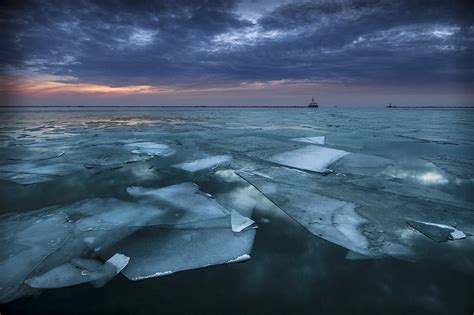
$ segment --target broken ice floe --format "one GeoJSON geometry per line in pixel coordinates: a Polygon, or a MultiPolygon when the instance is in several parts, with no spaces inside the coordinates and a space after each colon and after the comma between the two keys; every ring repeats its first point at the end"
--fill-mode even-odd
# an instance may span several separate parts
{"type": "Polygon", "coordinates": [[[30,150],[21,149],[23,150],[18,150],[10,152],[8,159],[16,161],[39,161],[52,159],[60,157],[66,153],[64,151],[50,150],[46,150],[48,151],[29,149],[30,150]]]}
{"type": "Polygon", "coordinates": [[[325,143],[325,136],[316,136],[314,137],[308,137],[294,138],[290,140],[301,142],[324,145],[325,143]]]}
{"type": "Polygon", "coordinates": [[[451,139],[448,134],[448,136],[430,133],[418,133],[418,131],[410,133],[400,134],[397,136],[411,139],[420,140],[426,142],[440,144],[457,145],[463,143],[463,141],[458,139],[451,139]]]}
{"type": "Polygon", "coordinates": [[[466,234],[462,231],[452,226],[437,223],[407,220],[407,224],[421,233],[433,240],[437,242],[444,242],[450,240],[455,240],[462,239],[466,238],[466,234]]]}
{"type": "Polygon", "coordinates": [[[250,254],[255,234],[254,228],[240,233],[233,233],[231,229],[227,228],[177,229],[164,229],[148,227],[140,230],[129,238],[114,245],[109,251],[113,252],[118,250],[131,258],[130,263],[122,272],[129,280],[139,280],[161,276],[180,271],[239,261],[239,257],[250,254]]]}
{"type": "Polygon", "coordinates": [[[50,163],[47,161],[42,161],[38,162],[20,162],[16,164],[7,164],[0,166],[0,178],[23,185],[47,181],[52,179],[57,176],[68,174],[82,169],[82,166],[69,163],[50,163]]]}
{"type": "Polygon", "coordinates": [[[459,178],[464,179],[474,179],[474,159],[471,158],[452,155],[439,155],[435,157],[424,157],[422,158],[431,162],[438,167],[447,173],[451,174],[459,178]]]}
{"type": "Polygon", "coordinates": [[[400,235],[406,228],[406,218],[410,217],[414,220],[426,222],[431,218],[444,219],[447,224],[453,225],[454,219],[457,223],[456,227],[467,235],[472,234],[474,227],[474,217],[470,208],[461,208],[459,203],[455,206],[440,202],[408,197],[398,194],[396,190],[385,191],[382,183],[378,186],[372,187],[358,186],[343,182],[337,177],[327,178],[315,173],[308,173],[306,177],[293,176],[291,170],[283,167],[273,167],[259,170],[271,178],[259,176],[251,172],[237,172],[237,174],[253,185],[267,197],[277,206],[315,235],[363,255],[370,257],[392,256],[403,259],[414,260],[416,253],[415,248],[416,244],[400,235]]]}
{"type": "Polygon", "coordinates": [[[167,145],[153,142],[139,141],[126,141],[125,144],[119,141],[108,142],[103,140],[96,143],[91,142],[86,145],[80,145],[74,142],[46,143],[41,143],[32,148],[18,148],[13,152],[0,154],[1,155],[6,155],[7,162],[0,167],[0,178],[23,185],[32,184],[51,180],[58,176],[64,176],[85,169],[93,169],[96,173],[121,168],[124,164],[134,162],[144,161],[156,156],[166,157],[175,153],[174,149],[167,145]],[[54,149],[57,147],[61,148],[61,150],[54,149]]]}
{"type": "Polygon", "coordinates": [[[169,210],[165,216],[161,218],[163,224],[182,224],[197,221],[207,220],[225,217],[229,214],[227,210],[218,203],[201,192],[195,184],[188,182],[156,189],[145,188],[141,187],[131,187],[127,188],[127,192],[141,203],[162,207],[169,210]]]}
{"type": "Polygon", "coordinates": [[[96,260],[86,259],[74,259],[69,263],[57,267],[43,274],[26,280],[25,282],[32,288],[58,288],[71,286],[90,282],[95,287],[101,287],[104,285],[119,273],[129,262],[130,258],[121,254],[116,254],[103,264],[96,260]]]}
{"type": "Polygon", "coordinates": [[[437,202],[467,209],[474,208],[473,204],[468,202],[464,202],[447,193],[427,187],[423,185],[414,185],[410,183],[397,181],[397,179],[389,179],[381,177],[367,177],[346,181],[349,183],[359,186],[386,192],[388,193],[410,197],[436,201],[437,202]]]}
{"type": "Polygon", "coordinates": [[[242,178],[237,175],[233,170],[228,169],[226,170],[220,170],[215,172],[216,179],[222,182],[230,182],[228,183],[237,182],[241,182],[242,180],[242,178]]]}
{"type": "Polygon", "coordinates": [[[53,177],[39,174],[23,173],[0,172],[0,178],[22,185],[27,185],[31,184],[44,182],[52,180],[53,177]]]}
{"type": "MultiPolygon", "coordinates": [[[[234,210],[243,216],[251,217],[254,208],[256,204],[256,201],[253,197],[253,193],[252,189],[255,189],[251,186],[248,186],[244,188],[236,188],[231,191],[225,193],[216,195],[215,197],[218,202],[228,210],[234,210]]],[[[242,179],[239,177],[240,181],[242,179]]]]}
{"type": "Polygon", "coordinates": [[[231,151],[243,153],[244,152],[251,152],[259,150],[264,150],[275,149],[282,150],[295,148],[297,144],[293,144],[272,139],[262,137],[252,136],[248,136],[244,137],[235,137],[215,140],[211,145],[221,149],[223,149],[227,152],[231,152],[231,151]]]}
{"type": "MultiPolygon", "coordinates": [[[[156,189],[137,187],[129,187],[128,192],[137,201],[127,202],[112,198],[102,199],[89,199],[65,206],[56,206],[27,213],[0,217],[0,236],[2,251],[0,258],[0,302],[6,302],[28,293],[30,288],[52,288],[68,286],[89,282],[96,287],[102,286],[120,272],[133,280],[166,275],[178,271],[239,261],[250,255],[256,230],[246,228],[251,219],[236,222],[232,220],[231,212],[201,191],[192,183],[183,183],[156,189]],[[103,264],[94,257],[98,256],[107,261],[103,264]],[[240,233],[234,233],[232,227],[240,233]]],[[[254,204],[245,203],[244,212],[250,205],[253,209],[254,204]]]]}
{"type": "Polygon", "coordinates": [[[116,229],[118,227],[138,227],[153,224],[158,224],[162,221],[160,219],[163,215],[163,211],[158,208],[142,205],[139,207],[135,204],[112,199],[109,199],[107,204],[102,204],[102,209],[94,215],[77,220],[75,226],[81,231],[104,230],[116,229]]]}
{"type": "Polygon", "coordinates": [[[235,232],[240,232],[249,227],[255,222],[251,219],[247,217],[242,216],[242,215],[235,211],[232,211],[231,218],[232,231],[235,232]]]}
{"type": "Polygon", "coordinates": [[[349,154],[349,152],[335,149],[311,145],[310,145],[305,147],[276,154],[267,159],[269,161],[280,164],[301,169],[318,172],[322,172],[326,171],[328,167],[339,159],[349,154]]]}
{"type": "Polygon", "coordinates": [[[362,234],[360,227],[368,221],[358,214],[355,209],[357,205],[347,202],[323,196],[305,191],[289,185],[278,183],[267,182],[257,185],[258,190],[268,197],[291,217],[313,234],[317,236],[352,250],[364,254],[368,254],[368,242],[366,236],[362,234]]]}
{"type": "Polygon", "coordinates": [[[21,215],[3,216],[0,221],[0,235],[2,252],[0,264],[0,302],[6,302],[11,300],[26,293],[25,289],[22,285],[27,276],[32,273],[41,266],[42,262],[64,245],[70,238],[73,232],[67,215],[61,212],[49,213],[33,213],[29,215],[21,215]]]}
{"type": "Polygon", "coordinates": [[[222,155],[218,156],[213,156],[193,161],[180,163],[178,164],[172,165],[172,167],[184,170],[190,172],[195,172],[206,169],[218,166],[226,163],[232,160],[232,157],[227,155],[222,155]]]}
{"type": "Polygon", "coordinates": [[[389,159],[377,156],[357,153],[353,153],[343,157],[333,164],[332,169],[338,173],[360,175],[366,176],[371,175],[375,175],[383,171],[387,167],[395,162],[389,159]]]}
{"type": "Polygon", "coordinates": [[[132,143],[128,143],[124,145],[127,148],[132,149],[131,153],[136,154],[142,154],[152,156],[168,156],[174,154],[174,150],[167,145],[153,142],[136,142],[132,143]]]}

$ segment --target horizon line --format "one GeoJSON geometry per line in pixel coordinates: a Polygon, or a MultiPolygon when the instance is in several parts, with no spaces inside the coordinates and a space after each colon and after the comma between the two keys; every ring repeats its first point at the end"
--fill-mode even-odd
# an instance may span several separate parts
{"type": "MultiPolygon", "coordinates": [[[[311,108],[310,106],[296,105],[0,105],[0,108],[98,108],[131,108],[135,107],[148,108],[311,108]]],[[[418,109],[427,108],[455,108],[474,109],[474,106],[461,106],[455,105],[451,106],[447,105],[441,106],[396,106],[392,107],[382,106],[364,105],[358,107],[366,107],[390,109],[413,109],[420,108],[418,109]]],[[[348,107],[350,108],[359,106],[351,105],[334,105],[330,106],[321,106],[318,108],[312,108],[313,109],[329,108],[348,107]]]]}

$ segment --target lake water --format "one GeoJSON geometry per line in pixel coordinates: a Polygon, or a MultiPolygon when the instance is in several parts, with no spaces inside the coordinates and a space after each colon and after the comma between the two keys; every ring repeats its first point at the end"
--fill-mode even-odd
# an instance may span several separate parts
{"type": "Polygon", "coordinates": [[[3,108],[0,113],[0,247],[1,314],[154,314],[158,313],[291,314],[473,314],[474,307],[474,111],[469,109],[227,108],[3,108]],[[89,283],[79,284],[74,272],[52,276],[50,271],[80,258],[101,265],[117,252],[130,258],[127,266],[117,276],[80,266],[84,277],[111,281],[96,289],[89,283]],[[256,222],[240,232],[232,231],[234,213],[256,222]],[[65,283],[72,285],[48,290],[39,287],[60,286],[65,283]],[[461,239],[452,240],[452,231],[461,233],[461,239]]]}

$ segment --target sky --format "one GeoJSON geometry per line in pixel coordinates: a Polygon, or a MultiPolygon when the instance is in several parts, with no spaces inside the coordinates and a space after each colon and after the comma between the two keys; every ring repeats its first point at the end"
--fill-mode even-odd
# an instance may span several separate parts
{"type": "Polygon", "coordinates": [[[474,106],[474,2],[461,0],[332,0],[301,1],[297,0],[252,0],[98,1],[57,1],[0,1],[0,105],[80,105],[84,106],[201,105],[305,106],[314,96],[321,106],[384,106],[390,103],[408,106],[474,106]]]}

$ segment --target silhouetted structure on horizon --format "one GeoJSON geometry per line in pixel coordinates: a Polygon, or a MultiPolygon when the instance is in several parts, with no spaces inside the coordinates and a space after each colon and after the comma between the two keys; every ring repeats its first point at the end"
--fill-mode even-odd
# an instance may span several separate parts
{"type": "Polygon", "coordinates": [[[310,104],[309,103],[308,107],[315,108],[319,108],[319,106],[317,102],[315,102],[314,97],[313,97],[310,104]]]}

